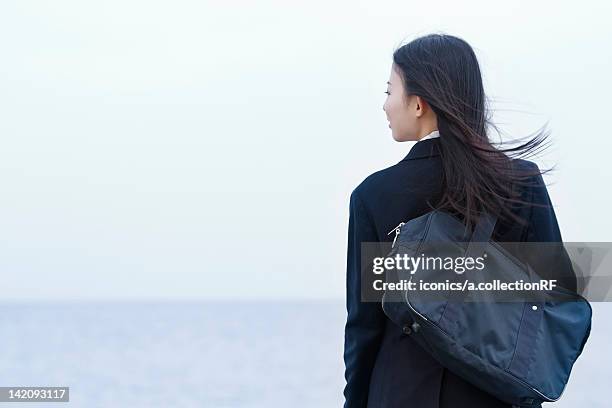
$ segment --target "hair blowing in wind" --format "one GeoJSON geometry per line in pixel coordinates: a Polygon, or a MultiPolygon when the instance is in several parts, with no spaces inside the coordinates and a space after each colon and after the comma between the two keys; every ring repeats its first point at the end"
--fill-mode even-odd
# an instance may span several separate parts
{"type": "Polygon", "coordinates": [[[443,34],[430,34],[416,39],[396,49],[393,54],[394,67],[402,79],[406,95],[418,95],[428,103],[436,114],[440,139],[440,152],[443,165],[444,195],[436,207],[457,214],[469,228],[473,227],[481,212],[490,212],[502,218],[508,217],[524,226],[527,222],[510,211],[513,205],[527,205],[531,203],[521,200],[519,186],[526,186],[529,180],[544,173],[537,168],[522,170],[513,165],[512,159],[530,157],[548,145],[548,131],[542,129],[525,142],[513,147],[501,148],[499,143],[495,145],[490,141],[487,131],[488,127],[497,128],[490,120],[479,63],[471,46],[465,41],[455,36],[443,34]]]}

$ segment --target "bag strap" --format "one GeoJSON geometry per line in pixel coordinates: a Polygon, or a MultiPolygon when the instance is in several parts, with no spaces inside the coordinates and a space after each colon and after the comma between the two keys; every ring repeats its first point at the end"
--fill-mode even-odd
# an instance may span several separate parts
{"type": "Polygon", "coordinates": [[[470,241],[466,250],[466,257],[473,257],[475,258],[481,255],[491,237],[498,218],[490,213],[482,213],[471,236],[470,241]]]}
{"type": "MultiPolygon", "coordinates": [[[[467,257],[476,258],[482,256],[492,235],[495,225],[497,221],[497,217],[487,213],[482,213],[474,229],[469,242],[464,256],[467,257]]],[[[465,291],[453,291],[449,300],[452,302],[460,302],[469,294],[465,291]]],[[[452,315],[455,306],[449,307],[447,306],[443,315],[446,320],[452,315]]],[[[462,280],[461,275],[457,274],[456,278],[459,283],[462,280]]]]}

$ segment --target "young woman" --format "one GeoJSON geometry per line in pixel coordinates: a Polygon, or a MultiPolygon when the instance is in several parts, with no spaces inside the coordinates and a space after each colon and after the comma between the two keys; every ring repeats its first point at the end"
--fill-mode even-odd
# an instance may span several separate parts
{"type": "MultiPolygon", "coordinates": [[[[345,408],[413,408],[463,407],[478,408],[512,407],[462,379],[438,363],[408,335],[386,317],[379,302],[361,302],[361,242],[391,241],[394,234],[388,235],[399,223],[422,215],[436,208],[451,212],[471,227],[481,212],[488,211],[499,216],[492,238],[500,242],[561,242],[561,234],[539,166],[523,158],[539,150],[548,136],[544,131],[517,147],[505,149],[492,146],[487,133],[489,122],[480,69],[472,48],[462,39],[449,35],[434,34],[418,38],[395,51],[387,87],[388,96],[383,107],[394,139],[399,142],[417,141],[404,159],[392,166],[370,175],[353,190],[350,199],[347,269],[347,319],[345,329],[345,408]]],[[[559,283],[575,291],[576,281],[569,279],[559,283]]]]}

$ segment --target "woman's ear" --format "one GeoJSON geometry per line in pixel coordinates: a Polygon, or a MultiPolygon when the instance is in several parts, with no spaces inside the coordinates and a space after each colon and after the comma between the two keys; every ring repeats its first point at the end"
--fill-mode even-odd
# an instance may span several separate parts
{"type": "Polygon", "coordinates": [[[416,110],[415,112],[417,117],[421,117],[425,112],[425,108],[426,102],[421,97],[417,95],[415,99],[416,101],[416,110]]]}

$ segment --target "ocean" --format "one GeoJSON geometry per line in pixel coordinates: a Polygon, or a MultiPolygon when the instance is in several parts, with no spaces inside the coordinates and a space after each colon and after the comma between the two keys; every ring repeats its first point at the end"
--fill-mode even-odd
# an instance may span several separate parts
{"type": "MultiPolygon", "coordinates": [[[[6,303],[0,305],[0,386],[70,386],[70,403],[25,403],[27,407],[170,407],[259,408],[284,407],[301,408],[338,407],[343,405],[344,369],[342,357],[346,313],[343,301],[323,302],[148,302],[6,303]]],[[[597,302],[594,307],[593,331],[585,350],[575,366],[568,386],[561,400],[547,407],[608,407],[609,374],[606,369],[612,364],[612,352],[609,347],[612,331],[611,306],[597,302]]],[[[0,403],[14,408],[15,403],[0,403]]]]}

